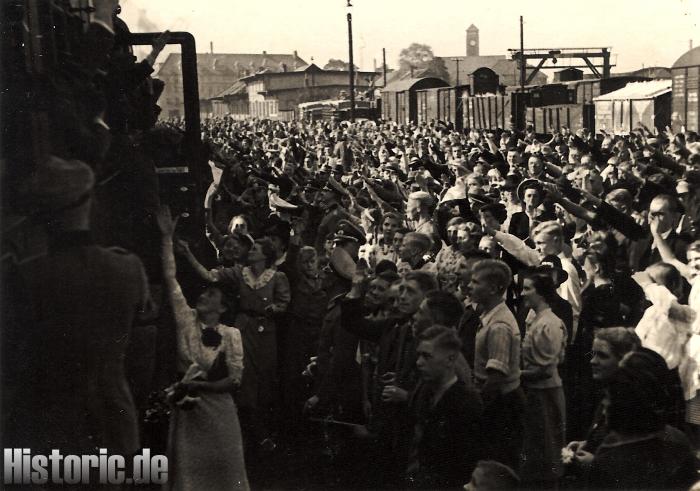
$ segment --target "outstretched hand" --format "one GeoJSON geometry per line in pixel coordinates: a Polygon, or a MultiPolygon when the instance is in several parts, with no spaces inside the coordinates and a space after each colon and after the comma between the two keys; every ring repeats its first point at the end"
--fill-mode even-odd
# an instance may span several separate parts
{"type": "Polygon", "coordinates": [[[156,216],[158,227],[160,231],[162,236],[172,238],[178,222],[179,216],[174,219],[172,217],[171,211],[169,205],[162,205],[158,212],[156,216]]]}

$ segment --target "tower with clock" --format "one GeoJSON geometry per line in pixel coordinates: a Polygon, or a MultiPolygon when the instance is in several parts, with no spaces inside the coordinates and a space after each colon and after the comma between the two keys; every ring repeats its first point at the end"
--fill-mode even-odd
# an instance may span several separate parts
{"type": "Polygon", "coordinates": [[[479,56],[479,31],[477,27],[472,24],[466,31],[466,56],[479,56]]]}

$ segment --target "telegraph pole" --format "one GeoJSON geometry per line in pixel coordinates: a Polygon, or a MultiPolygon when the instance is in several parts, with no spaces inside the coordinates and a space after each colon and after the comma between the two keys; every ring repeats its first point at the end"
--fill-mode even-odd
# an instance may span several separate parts
{"type": "Polygon", "coordinates": [[[451,60],[455,62],[456,62],[456,81],[455,86],[459,86],[459,65],[460,59],[458,58],[452,58],[451,60]]]}
{"type": "Polygon", "coordinates": [[[386,55],[386,51],[384,47],[382,50],[383,58],[383,62],[382,66],[383,70],[383,83],[384,87],[386,87],[387,81],[387,74],[386,55]]]}
{"type": "MultiPolygon", "coordinates": [[[[350,12],[347,13],[348,33],[349,57],[349,81],[350,103],[350,116],[351,122],[355,123],[355,84],[354,79],[355,75],[354,70],[353,51],[352,36],[352,16],[350,12]]],[[[352,6],[348,1],[348,7],[352,6]]]]}
{"type": "Polygon", "coordinates": [[[523,20],[523,16],[520,16],[520,81],[521,89],[524,93],[524,89],[526,77],[526,68],[524,50],[524,39],[523,20]]]}

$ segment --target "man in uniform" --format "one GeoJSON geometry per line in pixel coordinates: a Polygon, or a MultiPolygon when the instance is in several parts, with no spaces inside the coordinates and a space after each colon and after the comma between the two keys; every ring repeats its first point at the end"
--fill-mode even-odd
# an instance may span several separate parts
{"type": "Polygon", "coordinates": [[[134,320],[149,304],[149,291],[143,266],[139,258],[121,249],[100,247],[92,241],[90,233],[90,212],[94,173],[84,162],[52,158],[41,166],[31,180],[29,195],[47,223],[48,246],[45,254],[18,265],[12,279],[22,286],[22,292],[13,304],[14,314],[9,317],[15,321],[3,325],[3,417],[3,442],[6,447],[26,447],[38,453],[55,448],[66,454],[94,453],[95,448],[108,448],[112,454],[133,455],[139,448],[137,412],[125,374],[124,358],[134,320]]]}
{"type": "Polygon", "coordinates": [[[319,204],[324,213],[323,217],[318,228],[318,232],[315,243],[315,248],[319,254],[323,254],[325,238],[330,234],[334,233],[340,220],[350,218],[349,213],[341,206],[341,198],[348,193],[333,177],[329,177],[327,182],[321,193],[319,204]]]}
{"type": "Polygon", "coordinates": [[[318,403],[324,410],[333,411],[339,407],[343,408],[344,414],[335,416],[356,419],[361,413],[360,400],[360,368],[355,359],[359,339],[354,335],[340,328],[340,303],[350,289],[351,283],[356,269],[359,247],[365,243],[365,233],[360,227],[347,220],[340,220],[334,238],[335,245],[329,261],[330,274],[335,280],[329,285],[328,294],[331,299],[322,326],[317,360],[318,370],[318,382],[316,394],[309,399],[306,404],[307,409],[313,409],[318,403]]]}

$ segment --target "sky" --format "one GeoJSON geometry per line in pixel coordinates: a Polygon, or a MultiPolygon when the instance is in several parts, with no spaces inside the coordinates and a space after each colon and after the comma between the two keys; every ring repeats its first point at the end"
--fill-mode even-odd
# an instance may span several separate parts
{"type": "MultiPolygon", "coordinates": [[[[525,48],[612,47],[613,72],[631,71],[646,66],[669,66],[687,50],[692,38],[695,47],[700,44],[700,0],[519,0],[505,0],[481,2],[462,0],[351,0],[352,7],[348,8],[345,0],[198,0],[121,0],[123,18],[134,32],[169,30],[190,32],[195,36],[198,52],[208,52],[212,41],[215,53],[291,53],[295,50],[307,62],[313,61],[322,66],[331,58],[348,59],[346,14],[351,11],[353,20],[354,62],[362,69],[372,70],[374,62],[381,67],[382,48],[386,48],[387,66],[396,67],[400,51],[414,42],[430,45],[437,56],[465,55],[465,31],[472,23],[480,29],[480,55],[504,55],[509,48],[519,48],[519,16],[524,15],[525,48]]],[[[556,67],[565,67],[577,60],[560,60],[556,67]]]]}

